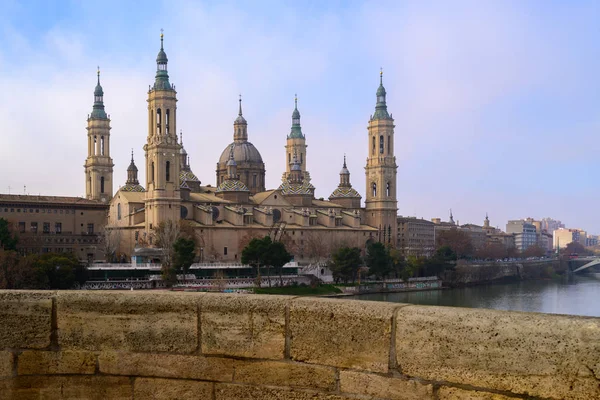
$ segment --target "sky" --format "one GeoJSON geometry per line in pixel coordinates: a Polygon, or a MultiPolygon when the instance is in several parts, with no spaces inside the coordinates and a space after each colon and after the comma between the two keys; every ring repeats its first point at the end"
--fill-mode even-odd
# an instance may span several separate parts
{"type": "Polygon", "coordinates": [[[395,121],[395,151],[398,167],[398,215],[447,219],[450,208],[458,222],[482,224],[487,211],[492,225],[504,229],[507,219],[554,217],[569,226],[600,234],[598,169],[600,118],[600,1],[507,0],[441,1],[172,1],[27,1],[1,0],[0,31],[3,40],[0,49],[0,192],[84,196],[85,186],[83,165],[87,155],[86,120],[92,108],[96,69],[100,65],[105,107],[111,119],[111,154],[114,161],[115,192],[125,181],[132,148],[144,184],[143,149],[147,134],[147,91],[154,78],[162,28],[170,78],[178,93],[178,122],[193,170],[204,184],[215,184],[215,163],[232,138],[240,92],[250,140],[259,150],[266,165],[266,188],[277,188],[285,167],[285,139],[290,130],[295,92],[308,147],[307,164],[318,197],[327,198],[337,186],[344,153],[347,157],[353,186],[364,196],[368,119],[374,111],[380,67],[387,92],[388,108],[395,121]]]}

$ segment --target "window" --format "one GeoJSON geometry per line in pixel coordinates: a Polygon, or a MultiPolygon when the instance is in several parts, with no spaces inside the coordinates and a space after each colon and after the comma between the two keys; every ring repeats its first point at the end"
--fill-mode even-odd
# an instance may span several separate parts
{"type": "Polygon", "coordinates": [[[94,232],[94,224],[92,223],[88,223],[87,226],[87,233],[89,234],[93,234],[94,232]]]}
{"type": "Polygon", "coordinates": [[[226,255],[227,255],[228,251],[228,248],[226,247],[224,247],[223,254],[226,255]]]}
{"type": "Polygon", "coordinates": [[[50,223],[48,222],[44,222],[43,225],[43,233],[50,233],[50,223]]]}
{"type": "Polygon", "coordinates": [[[167,182],[170,181],[170,161],[166,161],[166,180],[167,182]]]}
{"type": "Polygon", "coordinates": [[[291,153],[288,153],[288,163],[291,163],[291,153]]]}
{"type": "Polygon", "coordinates": [[[375,197],[377,196],[377,187],[376,183],[372,183],[372,196],[375,197]]]}
{"type": "Polygon", "coordinates": [[[161,108],[157,109],[156,119],[157,125],[157,134],[161,134],[161,108]]]}
{"type": "Polygon", "coordinates": [[[253,176],[253,187],[256,187],[257,185],[257,176],[255,173],[253,176]]]}
{"type": "Polygon", "coordinates": [[[386,196],[389,197],[390,195],[391,189],[391,185],[389,181],[386,185],[386,196]]]}
{"type": "Polygon", "coordinates": [[[170,115],[170,110],[168,109],[166,110],[165,121],[165,134],[169,134],[170,115]]]}
{"type": "Polygon", "coordinates": [[[154,166],[154,162],[152,162],[151,165],[150,182],[154,182],[155,170],[154,166]]]}
{"type": "Polygon", "coordinates": [[[97,145],[97,138],[98,137],[94,136],[94,144],[93,155],[96,155],[97,145]]]}
{"type": "Polygon", "coordinates": [[[121,206],[120,202],[117,206],[117,219],[120,220],[121,220],[121,206]]]}
{"type": "Polygon", "coordinates": [[[379,145],[380,147],[379,151],[381,155],[382,154],[384,153],[384,136],[382,135],[380,135],[379,140],[379,145]]]}
{"type": "Polygon", "coordinates": [[[303,153],[300,153],[300,163],[303,164],[303,153]]]}
{"type": "Polygon", "coordinates": [[[19,222],[19,231],[20,233],[24,233],[26,229],[26,225],[25,222],[19,222]]]}
{"type": "Polygon", "coordinates": [[[103,193],[104,193],[104,177],[101,177],[100,182],[100,192],[103,193]]]}
{"type": "Polygon", "coordinates": [[[372,154],[375,155],[376,143],[376,139],[374,136],[372,139],[372,154]]]}
{"type": "Polygon", "coordinates": [[[100,143],[100,155],[104,156],[105,154],[105,145],[104,136],[101,136],[100,143]]]}
{"type": "Polygon", "coordinates": [[[36,222],[31,222],[31,232],[33,233],[37,233],[38,231],[38,223],[36,222]]]}
{"type": "Polygon", "coordinates": [[[62,224],[60,222],[56,222],[55,225],[55,233],[60,234],[62,231],[62,224]]]}
{"type": "Polygon", "coordinates": [[[387,146],[387,154],[390,155],[391,155],[391,137],[392,136],[388,135],[387,146]]]}

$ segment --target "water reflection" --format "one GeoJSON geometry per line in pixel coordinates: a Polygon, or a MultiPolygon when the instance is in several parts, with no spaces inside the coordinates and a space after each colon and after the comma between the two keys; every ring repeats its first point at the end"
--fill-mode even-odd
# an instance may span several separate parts
{"type": "Polygon", "coordinates": [[[449,306],[535,312],[578,315],[600,317],[600,274],[590,274],[586,275],[573,275],[557,280],[517,282],[518,283],[477,286],[457,289],[415,292],[368,294],[349,297],[354,299],[382,301],[429,305],[449,306]]]}

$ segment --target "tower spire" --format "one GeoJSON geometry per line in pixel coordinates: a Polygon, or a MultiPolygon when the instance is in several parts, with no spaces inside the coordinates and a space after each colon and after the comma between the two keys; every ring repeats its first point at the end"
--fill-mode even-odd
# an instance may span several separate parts
{"type": "Polygon", "coordinates": [[[376,106],[376,110],[372,117],[373,120],[390,119],[390,116],[387,110],[386,99],[386,91],[383,85],[382,79],[383,73],[382,67],[380,69],[380,84],[377,90],[376,95],[377,99],[376,106]]]}
{"type": "Polygon", "coordinates": [[[160,39],[161,43],[161,46],[156,59],[157,65],[157,70],[155,79],[154,90],[172,90],[171,84],[169,82],[169,78],[167,69],[168,59],[166,54],[164,50],[164,36],[162,28],[161,31],[160,39]]]}
{"type": "Polygon", "coordinates": [[[107,119],[107,115],[104,108],[103,99],[103,89],[100,83],[100,69],[98,65],[97,70],[97,84],[94,91],[94,99],[93,110],[90,116],[93,119],[107,119]]]}
{"type": "Polygon", "coordinates": [[[295,94],[294,103],[295,101],[295,107],[292,116],[292,126],[290,134],[289,133],[288,138],[304,138],[304,136],[301,129],[300,118],[300,113],[299,113],[297,105],[298,101],[297,94],[295,94]]]}
{"type": "Polygon", "coordinates": [[[242,96],[243,95],[239,94],[239,109],[238,116],[242,117],[242,96]]]}

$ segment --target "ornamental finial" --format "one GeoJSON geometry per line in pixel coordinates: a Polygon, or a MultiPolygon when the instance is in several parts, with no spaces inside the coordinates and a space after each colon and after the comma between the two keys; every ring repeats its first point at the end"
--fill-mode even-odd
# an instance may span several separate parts
{"type": "Polygon", "coordinates": [[[134,152],[132,147],[131,152],[131,161],[133,164],[134,160],[134,152]]]}
{"type": "Polygon", "coordinates": [[[297,103],[298,97],[297,99],[297,94],[295,94],[295,107],[297,110],[297,103]]]}
{"type": "Polygon", "coordinates": [[[101,67],[97,66],[97,74],[98,84],[100,84],[99,78],[100,76],[100,68],[101,67]]]}
{"type": "Polygon", "coordinates": [[[161,49],[163,49],[163,45],[164,31],[161,27],[161,31],[160,29],[161,33],[160,35],[161,41],[161,49]]]}
{"type": "Polygon", "coordinates": [[[382,86],[382,79],[383,71],[382,67],[380,67],[380,83],[382,86]]]}
{"type": "Polygon", "coordinates": [[[242,96],[243,95],[239,94],[239,110],[238,115],[241,116],[242,116],[242,96]]]}

